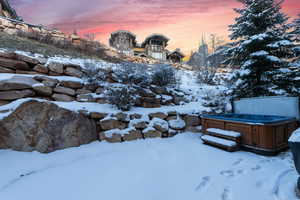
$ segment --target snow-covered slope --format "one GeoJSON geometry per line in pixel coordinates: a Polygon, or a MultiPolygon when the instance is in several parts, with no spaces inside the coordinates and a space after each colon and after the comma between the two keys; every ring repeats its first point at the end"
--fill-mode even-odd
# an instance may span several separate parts
{"type": "Polygon", "coordinates": [[[254,200],[296,200],[294,193],[297,175],[292,162],[291,154],[287,153],[277,157],[265,157],[245,152],[228,153],[202,144],[198,135],[186,133],[167,139],[143,140],[119,144],[97,143],[47,154],[14,152],[10,150],[0,150],[0,158],[1,162],[0,169],[0,199],[7,200],[56,200],[97,200],[101,199],[112,200],[154,200],[186,200],[254,200]]]}

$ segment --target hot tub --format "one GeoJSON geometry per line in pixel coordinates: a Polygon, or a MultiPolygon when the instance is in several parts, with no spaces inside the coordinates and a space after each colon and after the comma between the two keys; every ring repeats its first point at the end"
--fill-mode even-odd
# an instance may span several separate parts
{"type": "Polygon", "coordinates": [[[277,116],[267,115],[259,115],[237,114],[224,114],[220,115],[202,115],[202,128],[204,133],[207,133],[207,129],[211,128],[215,128],[239,132],[242,136],[241,141],[241,145],[244,149],[252,151],[260,154],[267,155],[275,155],[280,152],[288,148],[288,139],[293,132],[298,126],[298,122],[296,118],[290,117],[277,116]]]}

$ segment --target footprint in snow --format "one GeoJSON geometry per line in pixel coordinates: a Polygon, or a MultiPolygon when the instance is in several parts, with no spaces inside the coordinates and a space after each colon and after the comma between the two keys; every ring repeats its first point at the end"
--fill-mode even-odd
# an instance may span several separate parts
{"type": "Polygon", "coordinates": [[[256,166],[251,168],[252,171],[257,171],[261,169],[262,167],[260,165],[256,165],[256,166]]]}
{"type": "Polygon", "coordinates": [[[229,187],[226,187],[223,192],[222,195],[222,200],[231,200],[232,199],[231,196],[231,192],[229,187]]]}
{"type": "Polygon", "coordinates": [[[232,170],[223,170],[223,172],[222,170],[220,174],[226,177],[230,178],[234,177],[234,171],[232,170]]]}
{"type": "Polygon", "coordinates": [[[197,191],[204,189],[204,187],[206,187],[210,180],[210,177],[208,176],[204,177],[203,177],[200,183],[195,189],[197,191]]]}
{"type": "Polygon", "coordinates": [[[232,164],[234,166],[236,166],[242,163],[243,161],[243,159],[239,158],[241,159],[239,159],[232,164]]]}

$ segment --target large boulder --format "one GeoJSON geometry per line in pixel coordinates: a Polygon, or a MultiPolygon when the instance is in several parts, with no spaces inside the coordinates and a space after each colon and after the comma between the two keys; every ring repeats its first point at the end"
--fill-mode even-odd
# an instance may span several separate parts
{"type": "Polygon", "coordinates": [[[0,121],[0,148],[10,148],[15,150],[28,152],[33,151],[38,151],[44,153],[52,152],[53,151],[70,147],[74,147],[97,140],[96,126],[94,121],[87,118],[83,115],[61,108],[54,104],[47,102],[40,102],[32,100],[22,104],[10,115],[0,121]]]}
{"type": "Polygon", "coordinates": [[[23,61],[19,61],[5,58],[0,58],[0,66],[3,67],[4,67],[16,70],[16,69],[20,70],[24,70],[27,71],[32,69],[30,67],[27,63],[23,61]]]}
{"type": "Polygon", "coordinates": [[[12,78],[0,81],[0,91],[15,90],[30,89],[35,85],[40,84],[39,82],[29,77],[21,76],[15,75],[17,76],[13,76],[12,78]]]}

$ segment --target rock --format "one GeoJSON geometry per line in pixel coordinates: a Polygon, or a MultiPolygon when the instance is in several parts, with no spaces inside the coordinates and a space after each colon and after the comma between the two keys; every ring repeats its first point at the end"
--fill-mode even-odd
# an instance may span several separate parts
{"type": "Polygon", "coordinates": [[[200,118],[196,115],[186,115],[184,118],[184,120],[186,124],[186,126],[197,126],[201,125],[201,123],[200,118]]]}
{"type": "Polygon", "coordinates": [[[64,68],[63,64],[59,63],[57,63],[53,62],[48,65],[49,70],[58,74],[63,74],[64,70],[64,68]]]}
{"type": "Polygon", "coordinates": [[[129,122],[130,120],[130,118],[128,114],[120,112],[120,113],[115,114],[114,117],[115,117],[120,121],[125,122],[129,122]]]}
{"type": "Polygon", "coordinates": [[[172,120],[176,120],[177,118],[177,116],[170,115],[172,116],[168,116],[166,120],[168,121],[172,120]]]}
{"type": "Polygon", "coordinates": [[[73,89],[59,86],[58,86],[54,88],[54,92],[55,92],[68,95],[71,96],[75,96],[76,93],[74,89],[73,91],[73,89]]]}
{"type": "Polygon", "coordinates": [[[135,127],[137,129],[143,129],[147,128],[148,124],[149,123],[145,120],[141,119],[135,119],[131,121],[130,120],[129,126],[131,127],[135,127]]]}
{"type": "Polygon", "coordinates": [[[168,92],[166,88],[165,87],[151,86],[150,88],[154,93],[159,94],[168,94],[168,92]]]}
{"type": "Polygon", "coordinates": [[[121,129],[125,129],[126,128],[126,124],[122,122],[121,122],[115,118],[106,118],[100,121],[100,125],[103,130],[121,129]]]}
{"type": "Polygon", "coordinates": [[[39,64],[37,65],[32,69],[35,71],[40,73],[47,74],[49,72],[48,67],[47,67],[43,65],[39,64]]]}
{"type": "Polygon", "coordinates": [[[97,94],[103,94],[105,91],[106,90],[102,87],[98,87],[95,92],[97,94]]]}
{"type": "Polygon", "coordinates": [[[179,131],[177,130],[169,129],[168,136],[169,137],[173,137],[177,135],[178,133],[179,135],[179,131]]]}
{"type": "Polygon", "coordinates": [[[52,95],[52,97],[55,101],[70,102],[74,101],[75,99],[74,98],[64,94],[58,94],[56,93],[52,95]]]}
{"type": "Polygon", "coordinates": [[[27,90],[16,90],[4,91],[0,91],[0,100],[15,100],[28,97],[31,97],[35,95],[35,92],[29,89],[25,89],[27,90]]]}
{"type": "Polygon", "coordinates": [[[15,70],[10,69],[5,67],[1,67],[0,65],[0,73],[15,73],[15,70]]]}
{"type": "Polygon", "coordinates": [[[81,78],[83,76],[83,72],[75,68],[71,67],[66,67],[65,72],[64,70],[64,74],[75,77],[81,78]]]}
{"type": "Polygon", "coordinates": [[[162,100],[163,105],[168,105],[172,103],[173,101],[173,97],[171,96],[165,95],[161,95],[161,100],[162,98],[161,102],[162,100]]]}
{"type": "Polygon", "coordinates": [[[150,119],[156,118],[165,119],[169,116],[168,115],[162,112],[157,112],[149,114],[150,119]]]}
{"type": "Polygon", "coordinates": [[[85,89],[77,89],[76,92],[77,95],[85,94],[89,94],[93,92],[92,91],[85,89]]]}
{"type": "Polygon", "coordinates": [[[62,74],[51,71],[49,71],[48,74],[50,76],[62,76],[62,74]]]}
{"type": "Polygon", "coordinates": [[[159,118],[153,118],[155,119],[151,119],[153,120],[151,121],[149,126],[152,127],[153,127],[160,132],[164,133],[167,132],[168,132],[169,128],[168,122],[159,118]]]}
{"type": "Polygon", "coordinates": [[[46,86],[53,88],[57,86],[58,82],[59,81],[52,80],[54,81],[50,80],[52,81],[43,81],[42,83],[46,86]]]}
{"type": "Polygon", "coordinates": [[[38,74],[38,72],[32,71],[18,70],[16,70],[15,73],[18,74],[25,74],[34,75],[38,74]]]}
{"type": "Polygon", "coordinates": [[[0,91],[9,90],[15,90],[30,89],[34,86],[32,85],[40,84],[40,83],[33,79],[29,77],[21,76],[15,75],[17,76],[13,76],[12,78],[0,81],[0,91]]]}
{"type": "Polygon", "coordinates": [[[0,100],[0,106],[6,105],[10,103],[10,101],[6,101],[0,100]]]}
{"type": "Polygon", "coordinates": [[[168,116],[177,116],[179,114],[175,111],[169,111],[168,114],[168,116]]]}
{"type": "Polygon", "coordinates": [[[100,120],[104,119],[107,115],[106,113],[92,112],[91,111],[90,116],[92,119],[99,119],[97,120],[101,119],[100,120]]]}
{"type": "Polygon", "coordinates": [[[130,114],[130,118],[131,120],[136,119],[141,119],[142,117],[142,115],[141,114],[133,113],[135,114],[130,114]]]}
{"type": "Polygon", "coordinates": [[[34,84],[33,89],[38,95],[45,96],[51,96],[53,91],[54,90],[50,87],[46,86],[42,84],[37,84],[39,85],[35,85],[34,84]]]}
{"type": "Polygon", "coordinates": [[[176,130],[181,130],[185,129],[186,126],[185,121],[184,121],[178,117],[177,119],[168,121],[169,125],[170,128],[176,130]]]}
{"type": "Polygon", "coordinates": [[[149,127],[143,130],[143,134],[145,138],[153,138],[162,137],[162,133],[158,131],[154,128],[153,127],[149,127]]]}
{"type": "Polygon", "coordinates": [[[30,152],[31,151],[38,151],[44,153],[52,152],[53,151],[70,147],[75,147],[80,145],[89,143],[96,140],[97,136],[95,122],[87,118],[80,114],[61,108],[54,104],[47,102],[29,101],[19,106],[12,114],[0,121],[0,144],[2,140],[2,147],[6,148],[10,148],[14,150],[30,152]]]}
{"type": "Polygon", "coordinates": [[[0,66],[2,67],[9,68],[14,70],[18,69],[19,70],[23,70],[27,71],[31,70],[30,66],[26,63],[22,61],[13,60],[5,58],[0,58],[0,66]]]}
{"type": "Polygon", "coordinates": [[[77,101],[82,102],[96,102],[96,99],[90,94],[80,94],[82,95],[77,95],[77,101]]]}
{"type": "Polygon", "coordinates": [[[64,87],[75,89],[81,89],[83,86],[83,84],[79,82],[71,81],[61,81],[60,84],[61,85],[64,87]]]}
{"type": "Polygon", "coordinates": [[[137,130],[133,128],[130,128],[126,129],[122,132],[124,133],[123,136],[124,141],[132,141],[140,139],[144,138],[143,137],[143,136],[140,130],[137,130]]]}
{"type": "MultiPolygon", "coordinates": [[[[99,133],[99,139],[102,141],[106,141],[110,143],[121,143],[122,141],[122,137],[121,135],[116,133],[111,133],[109,136],[106,132],[103,132],[99,133]]],[[[116,130],[117,132],[120,130],[116,130]]],[[[112,132],[111,130],[110,132],[112,132]]]]}
{"type": "Polygon", "coordinates": [[[17,54],[16,57],[17,60],[23,61],[29,64],[29,65],[33,65],[31,66],[39,64],[39,61],[36,59],[23,55],[17,54]]]}
{"type": "Polygon", "coordinates": [[[150,89],[138,88],[136,92],[142,97],[155,98],[156,96],[157,95],[153,93],[150,89]]]}
{"type": "Polygon", "coordinates": [[[141,99],[140,97],[142,104],[141,102],[142,107],[149,108],[157,108],[161,107],[160,102],[161,101],[155,98],[143,97],[141,99]]]}

